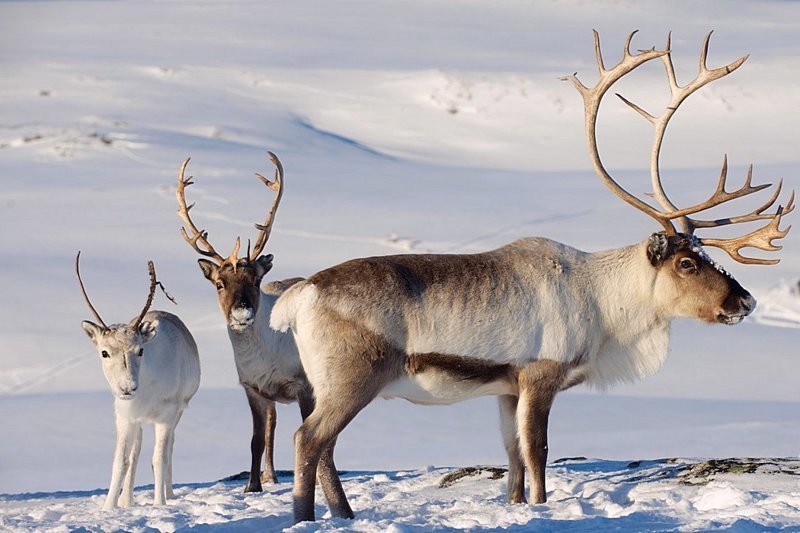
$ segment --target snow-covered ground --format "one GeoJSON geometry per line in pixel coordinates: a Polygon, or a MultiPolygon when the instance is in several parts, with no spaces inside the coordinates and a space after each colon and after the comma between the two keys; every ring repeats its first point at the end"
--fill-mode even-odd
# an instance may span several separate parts
{"type": "MultiPolygon", "coordinates": [[[[281,483],[267,488],[263,495],[242,494],[240,482],[222,481],[179,485],[174,502],[157,508],[147,504],[147,491],[138,492],[134,508],[98,513],[103,497],[102,491],[77,491],[7,497],[3,502],[4,514],[0,516],[0,527],[39,529],[44,524],[61,531],[153,531],[323,531],[392,532],[476,530],[514,531],[715,531],[729,529],[735,531],[796,530],[797,523],[793,513],[800,505],[795,476],[800,472],[799,460],[721,461],[707,462],[679,459],[634,462],[590,460],[575,458],[553,463],[547,472],[551,498],[547,504],[509,506],[500,495],[504,488],[503,469],[491,467],[460,478],[464,471],[432,467],[411,470],[346,472],[342,481],[357,517],[353,521],[326,516],[319,522],[293,525],[286,509],[291,506],[290,477],[279,476],[281,483]]],[[[318,504],[318,514],[328,511],[318,504]]]]}
{"type": "MultiPolygon", "coordinates": [[[[70,2],[19,0],[0,4],[0,244],[5,252],[0,277],[0,530],[277,529],[290,526],[289,478],[263,495],[241,495],[242,481],[215,482],[248,467],[250,423],[214,292],[195,264],[195,255],[178,234],[174,187],[180,162],[191,155],[193,215],[218,249],[229,250],[236,236],[253,237],[252,223],[262,220],[271,198],[252,174],[272,172],[265,151],[278,153],[286,169],[286,192],[267,251],[276,255],[270,279],[309,274],[347,258],[408,251],[465,252],[487,250],[525,235],[544,235],[592,252],[641,240],[658,227],[612,196],[594,176],[585,153],[580,98],[559,76],[576,72],[589,82],[595,74],[591,29],[600,31],[608,63],[618,59],[627,31],[640,28],[633,47],[662,46],[670,29],[679,79],[692,77],[703,35],[714,28],[708,63],[714,67],[751,53],[743,68],[688,99],[668,131],[664,159],[667,186],[679,202],[697,201],[710,193],[725,152],[729,153],[731,187],[754,162],[756,184],[783,178],[792,189],[800,182],[796,127],[800,116],[800,1],[657,2],[653,1],[343,2],[70,2]],[[87,289],[107,322],[126,321],[140,311],[147,291],[146,260],[152,259],[178,307],[158,296],[156,306],[178,312],[198,340],[204,370],[201,388],[178,427],[175,460],[179,499],[158,510],[147,505],[148,487],[137,490],[137,508],[109,513],[99,511],[113,453],[113,411],[99,363],[78,323],[90,316],[74,280],[74,256],[79,248],[87,289]]],[[[669,362],[657,376],[601,394],[581,388],[558,397],[551,420],[551,458],[581,456],[601,459],[554,464],[548,473],[550,500],[545,506],[504,506],[502,481],[468,479],[446,490],[435,487],[451,466],[505,464],[493,399],[431,409],[380,400],[364,411],[343,434],[336,452],[358,520],[325,520],[293,530],[407,531],[472,529],[677,530],[800,528],[800,484],[792,474],[727,475],[703,485],[684,485],[664,463],[627,464],[660,458],[797,457],[800,452],[800,390],[798,376],[800,239],[790,233],[776,267],[749,267],[715,255],[760,300],[756,314],[737,328],[676,322],[669,362]]],[[[648,191],[649,124],[611,98],[601,114],[600,143],[608,165],[636,194],[648,191]]],[[[663,69],[655,65],[631,76],[617,91],[655,109],[666,97],[663,69]]],[[[299,421],[296,405],[279,409],[278,468],[292,469],[291,436],[299,421]]],[[[152,438],[147,432],[138,483],[153,483],[146,460],[152,438]]]]}

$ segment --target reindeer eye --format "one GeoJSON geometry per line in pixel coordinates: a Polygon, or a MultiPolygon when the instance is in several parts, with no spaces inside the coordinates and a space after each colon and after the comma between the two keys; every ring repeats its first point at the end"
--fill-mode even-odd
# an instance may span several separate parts
{"type": "Polygon", "coordinates": [[[101,353],[101,356],[104,358],[108,358],[110,357],[109,353],[105,350],[104,349],[101,353]]]}
{"type": "Polygon", "coordinates": [[[224,286],[222,282],[217,282],[216,285],[217,290],[219,291],[224,289],[224,286]]]}
{"type": "Polygon", "coordinates": [[[691,270],[695,268],[695,264],[694,263],[691,259],[685,258],[680,261],[680,267],[685,270],[691,270]]]}
{"type": "Polygon", "coordinates": [[[139,356],[137,357],[142,357],[143,353],[143,349],[140,349],[137,355],[139,356]]]}

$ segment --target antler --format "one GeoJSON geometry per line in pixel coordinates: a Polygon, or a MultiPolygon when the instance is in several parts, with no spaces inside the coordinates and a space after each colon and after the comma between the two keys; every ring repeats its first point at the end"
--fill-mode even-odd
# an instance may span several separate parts
{"type": "Polygon", "coordinates": [[[97,311],[90,301],[84,285],[81,278],[79,267],[79,260],[81,252],[78,250],[76,258],[76,270],[77,276],[82,293],[87,304],[93,314],[95,318],[100,324],[104,329],[109,329],[105,322],[102,319],[97,311]]]}
{"type": "Polygon", "coordinates": [[[623,200],[634,207],[659,221],[664,227],[668,234],[676,233],[673,224],[663,217],[661,212],[629,193],[616,182],[608,173],[604,167],[600,158],[596,138],[596,122],[600,103],[607,90],[617,81],[625,75],[639,66],[653,59],[668,54],[668,50],[660,51],[653,48],[633,55],[630,50],[630,45],[633,37],[638,30],[628,35],[623,52],[623,57],[612,69],[606,69],[603,60],[598,32],[593,30],[594,37],[595,51],[599,74],[599,79],[593,88],[589,88],[577,79],[577,73],[562,78],[563,81],[571,81],[584,99],[585,128],[590,154],[594,167],[604,184],[623,200]]]}
{"type": "Polygon", "coordinates": [[[747,264],[773,265],[778,263],[780,259],[761,259],[742,256],[739,252],[742,248],[751,247],[767,251],[774,251],[781,250],[783,246],[773,245],[772,240],[784,238],[792,227],[788,226],[784,231],[779,229],[782,216],[793,210],[794,193],[793,191],[786,209],[779,205],[775,215],[761,215],[771,219],[767,225],[741,237],[728,239],[700,239],[702,244],[722,249],[737,261],[747,264]]]}
{"type": "Polygon", "coordinates": [[[148,297],[144,307],[138,318],[132,327],[135,331],[138,328],[153,302],[157,284],[158,284],[156,277],[153,260],[149,260],[148,263],[148,267],[150,278],[150,288],[148,297]]]}
{"type": "MultiPolygon", "coordinates": [[[[700,238],[701,244],[722,249],[737,261],[746,264],[772,265],[779,263],[780,259],[763,259],[742,256],[739,252],[742,248],[750,247],[768,251],[777,251],[783,247],[771,244],[773,240],[784,238],[792,227],[790,226],[783,230],[778,229],[783,216],[794,210],[794,191],[791,192],[786,207],[779,204],[774,214],[763,212],[772,207],[780,195],[783,183],[781,178],[771,197],[762,205],[745,215],[709,220],[699,220],[684,216],[686,233],[693,233],[696,228],[710,228],[769,219],[767,224],[752,232],[740,237],[725,239],[700,238]]],[[[725,157],[718,185],[714,193],[707,201],[690,208],[680,210],[676,213],[692,214],[759,191],[771,186],[773,184],[750,185],[752,177],[752,164],[748,169],[747,176],[743,187],[729,193],[725,189],[727,173],[727,157],[725,157]]]]}
{"type": "Polygon", "coordinates": [[[779,206],[774,214],[763,214],[778,199],[782,185],[781,181],[769,201],[747,215],[714,220],[697,220],[688,216],[760,191],[771,186],[771,184],[751,186],[752,166],[743,186],[735,191],[726,191],[727,169],[727,155],[724,161],[717,188],[706,201],[680,209],[671,202],[664,191],[661,180],[659,162],[661,148],[668,123],[688,96],[707,84],[729,74],[741,66],[749,56],[744,56],[725,66],[714,69],[707,68],[707,58],[711,31],[705,38],[700,55],[698,75],[684,86],[678,85],[671,57],[671,36],[668,36],[665,50],[659,51],[652,49],[632,56],[629,50],[631,40],[636,31],[630,34],[626,43],[623,59],[611,70],[605,69],[600,49],[598,32],[594,31],[595,48],[600,76],[598,83],[591,89],[579,82],[575,75],[562,79],[571,80],[584,98],[586,129],[590,152],[595,169],[605,184],[625,201],[658,221],[669,236],[677,233],[672,221],[679,219],[685,233],[692,234],[696,228],[706,228],[760,220],[771,220],[767,225],[744,236],[732,239],[700,239],[701,244],[722,248],[735,260],[749,264],[774,264],[779,261],[743,257],[738,251],[745,247],[753,247],[769,251],[781,249],[772,244],[772,240],[785,237],[790,228],[782,231],[778,228],[781,217],[794,209],[794,195],[793,191],[786,208],[779,206]],[[637,105],[618,94],[625,103],[655,126],[651,155],[650,167],[653,196],[665,211],[658,210],[622,189],[605,170],[600,159],[596,142],[596,120],[600,101],[610,86],[633,69],[656,57],[661,57],[665,66],[672,99],[660,117],[650,114],[637,105]]]}
{"type": "MultiPolygon", "coordinates": [[[[237,237],[232,253],[228,258],[224,258],[216,252],[207,239],[207,232],[203,230],[197,230],[188,213],[195,204],[187,205],[185,197],[185,187],[193,184],[192,177],[184,178],[185,169],[191,158],[187,158],[183,163],[180,170],[176,194],[179,206],[178,212],[189,232],[182,226],[181,235],[199,254],[214,259],[220,266],[228,261],[235,269],[242,240],[237,237]]],[[[254,261],[261,253],[269,237],[274,220],[273,219],[283,194],[283,168],[281,162],[274,153],[267,151],[270,159],[276,168],[274,182],[258,173],[255,174],[267,187],[277,193],[263,224],[254,224],[258,232],[255,246],[251,253],[249,242],[247,255],[248,261],[254,261]]]]}
{"type": "Polygon", "coordinates": [[[276,168],[274,176],[274,181],[270,181],[262,175],[256,172],[256,176],[269,188],[277,193],[263,224],[254,224],[259,231],[255,246],[251,254],[248,249],[248,257],[253,262],[261,253],[268,239],[271,232],[271,228],[274,221],[274,217],[283,194],[283,179],[284,173],[282,165],[277,156],[272,152],[268,150],[268,155],[271,161],[276,168]]]}
{"type": "MultiPolygon", "coordinates": [[[[187,158],[182,164],[180,169],[176,194],[179,207],[178,214],[184,222],[186,227],[181,227],[181,234],[186,241],[193,247],[195,251],[204,256],[212,259],[221,265],[227,260],[217,253],[207,239],[207,232],[204,230],[198,230],[190,217],[189,212],[195,204],[187,205],[185,197],[185,188],[195,182],[192,181],[193,175],[188,178],[184,178],[185,170],[191,158],[187,158]],[[187,233],[186,226],[193,235],[187,233]]],[[[239,243],[238,239],[232,256],[235,263],[238,252],[239,243]]]]}

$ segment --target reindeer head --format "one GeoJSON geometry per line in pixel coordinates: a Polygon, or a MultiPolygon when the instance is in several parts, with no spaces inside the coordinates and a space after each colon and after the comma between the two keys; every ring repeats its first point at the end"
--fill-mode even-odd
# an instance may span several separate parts
{"type": "Polygon", "coordinates": [[[86,320],[80,324],[89,337],[100,355],[104,374],[115,397],[124,400],[129,400],[135,397],[138,388],[141,360],[145,356],[145,345],[157,335],[157,322],[143,319],[152,303],[157,283],[153,262],[148,262],[151,281],[150,292],[145,306],[141,313],[127,324],[106,325],[90,301],[80,276],[79,267],[80,251],[76,258],[76,270],[80,286],[86,302],[99,324],[86,320]]]}
{"type": "Polygon", "coordinates": [[[790,228],[779,230],[782,217],[794,209],[794,191],[790,196],[785,208],[779,204],[774,213],[765,213],[778,199],[782,186],[782,179],[768,201],[748,214],[712,220],[698,220],[690,216],[770,187],[771,183],[751,186],[752,165],[742,187],[733,191],[726,191],[727,155],[724,159],[716,190],[706,201],[684,208],[678,208],[668,199],[661,182],[659,157],[666,129],[672,117],[686,98],[698,89],[734,71],[746,61],[747,55],[721,68],[708,69],[706,63],[711,32],[706,37],[701,51],[698,75],[684,86],[678,85],[671,57],[669,36],[664,50],[650,49],[631,54],[630,44],[635,32],[629,35],[623,51],[623,58],[614,66],[607,69],[604,64],[598,35],[595,30],[595,52],[600,78],[594,87],[588,88],[573,75],[562,79],[572,82],[584,99],[585,125],[590,154],[595,170],[605,185],[626,202],[659,222],[665,231],[653,235],[646,244],[647,256],[656,273],[655,296],[660,299],[665,315],[675,317],[689,317],[711,322],[734,324],[739,322],[755,308],[756,301],[737,281],[705,253],[703,245],[721,248],[736,261],[747,264],[776,264],[779,259],[764,259],[741,256],[740,249],[748,247],[769,251],[781,250],[771,242],[786,236],[790,228]],[[652,124],[655,129],[650,162],[650,171],[654,197],[664,210],[657,209],[626,191],[608,174],[601,161],[596,140],[596,124],[600,102],[607,90],[622,77],[639,66],[655,58],[661,58],[665,67],[672,99],[661,116],[654,116],[618,94],[623,101],[652,124]],[[741,237],[722,239],[699,238],[694,235],[695,229],[768,220],[765,225],[741,237]],[[678,233],[672,220],[680,220],[683,231],[678,233]]]}
{"type": "Polygon", "coordinates": [[[251,326],[257,313],[260,299],[260,286],[262,278],[272,267],[272,255],[268,254],[251,261],[246,258],[238,259],[236,267],[227,262],[221,266],[211,261],[200,259],[198,263],[206,278],[216,287],[221,311],[226,318],[228,327],[235,331],[242,331],[251,326]]]}
{"type": "Polygon", "coordinates": [[[755,308],[756,300],[735,279],[705,253],[696,237],[681,233],[669,236],[664,232],[652,234],[647,244],[647,255],[650,262],[656,270],[656,280],[653,294],[657,297],[665,315],[673,317],[695,318],[710,323],[737,324],[755,308]]]}
{"type": "Polygon", "coordinates": [[[260,298],[260,284],[263,277],[272,268],[272,254],[260,255],[269,237],[274,217],[283,192],[283,168],[278,158],[271,152],[267,152],[276,169],[274,181],[269,180],[260,174],[255,174],[267,187],[276,192],[276,196],[263,224],[254,224],[259,231],[255,246],[251,252],[249,242],[247,253],[243,258],[238,257],[241,241],[237,236],[232,253],[228,258],[224,258],[216,252],[207,240],[207,232],[197,229],[188,214],[194,204],[186,206],[185,187],[192,184],[192,177],[184,178],[185,169],[190,159],[185,160],[180,170],[177,191],[179,208],[178,212],[185,224],[181,231],[182,236],[199,254],[209,258],[197,260],[204,275],[216,288],[220,307],[228,327],[235,332],[244,331],[253,324],[258,309],[260,298]]]}

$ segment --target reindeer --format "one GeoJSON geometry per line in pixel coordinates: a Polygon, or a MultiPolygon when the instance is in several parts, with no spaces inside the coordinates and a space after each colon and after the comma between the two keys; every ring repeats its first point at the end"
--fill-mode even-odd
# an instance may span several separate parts
{"type": "Polygon", "coordinates": [[[110,486],[104,505],[105,510],[132,505],[135,473],[142,442],[142,422],[153,423],[155,433],[155,443],[152,464],[155,480],[154,505],[163,505],[166,498],[174,498],[172,483],[174,437],[175,429],[185,408],[199,387],[200,377],[200,366],[197,348],[191,333],[177,316],[163,311],[149,311],[158,283],[152,261],[148,262],[150,277],[150,291],[144,308],[141,313],[127,324],[106,325],[90,301],[80,275],[78,251],[76,258],[76,271],[80,287],[87,304],[99,325],[87,320],[80,324],[101,355],[102,368],[115,399],[115,419],[117,435],[110,486]]]}
{"type": "MultiPolygon", "coordinates": [[[[269,283],[260,291],[261,278],[272,268],[272,254],[261,255],[270,234],[276,211],[283,194],[284,174],[281,162],[272,152],[267,152],[276,169],[273,182],[256,172],[257,177],[276,194],[264,223],[254,225],[259,230],[254,248],[250,250],[249,240],[246,256],[238,257],[241,241],[237,236],[232,253],[226,259],[217,253],[209,242],[207,232],[197,228],[188,214],[194,204],[186,205],[185,188],[193,183],[193,177],[185,178],[185,171],[190,159],[185,160],[180,169],[176,194],[179,206],[178,213],[185,225],[181,230],[181,235],[197,253],[209,259],[199,259],[198,263],[204,275],[216,287],[220,308],[225,320],[234,355],[239,381],[245,391],[252,415],[253,429],[251,441],[251,466],[245,492],[262,492],[262,483],[277,483],[273,460],[274,432],[276,421],[275,402],[286,403],[298,402],[302,418],[308,416],[313,408],[313,395],[299,359],[297,348],[291,335],[274,331],[268,325],[270,313],[277,298],[288,288],[303,278],[293,278],[269,283]],[[261,456],[265,454],[265,469],[260,477],[261,456]]],[[[323,485],[336,501],[346,500],[335,470],[332,455],[326,455],[322,460],[321,477],[323,485]]]]}
{"type": "MultiPolygon", "coordinates": [[[[548,416],[556,393],[582,383],[601,387],[641,378],[658,370],[667,356],[670,320],[682,316],[710,323],[737,324],[755,308],[756,300],[704,252],[703,245],[721,248],[740,263],[772,264],[778,261],[744,257],[739,252],[744,246],[777,251],[772,241],[786,236],[789,229],[779,230],[781,218],[793,209],[793,193],[786,207],[766,214],[780,194],[780,184],[768,202],[747,215],[713,220],[698,220],[689,216],[762,190],[770,185],[751,186],[752,167],[742,188],[726,191],[727,163],[723,167],[715,192],[704,202],[683,209],[674,206],[663,191],[659,168],[659,152],[667,124],[684,99],[701,87],[737,69],[747,57],[715,70],[706,68],[709,34],[702,48],[699,75],[684,87],[676,83],[668,39],[666,48],[630,53],[631,34],[627,39],[622,60],[612,68],[604,67],[598,34],[594,32],[599,81],[590,89],[570,75],[585,104],[585,125],[592,162],[603,183],[624,201],[656,220],[664,228],[638,244],[590,254],[545,238],[524,238],[492,251],[466,255],[396,255],[352,260],[317,273],[287,290],[272,309],[271,326],[281,331],[292,329],[307,376],[315,392],[316,408],[295,433],[294,521],[314,520],[314,471],[322,451],[334,445],[339,433],[374,397],[403,398],[417,404],[448,404],[483,395],[498,395],[503,439],[509,457],[508,502],[525,503],[525,468],[531,477],[530,497],[533,503],[546,502],[545,475],[548,416]],[[625,191],[603,167],[596,143],[596,116],[602,97],[615,82],[638,66],[656,58],[664,60],[673,99],[659,118],[624,100],[655,126],[650,174],[660,210],[625,191]],[[767,225],[739,238],[711,239],[695,237],[693,230],[768,219],[767,225]],[[673,222],[680,222],[684,231],[678,231],[673,222]]],[[[352,517],[351,507],[328,501],[333,516],[352,517]]]]}

